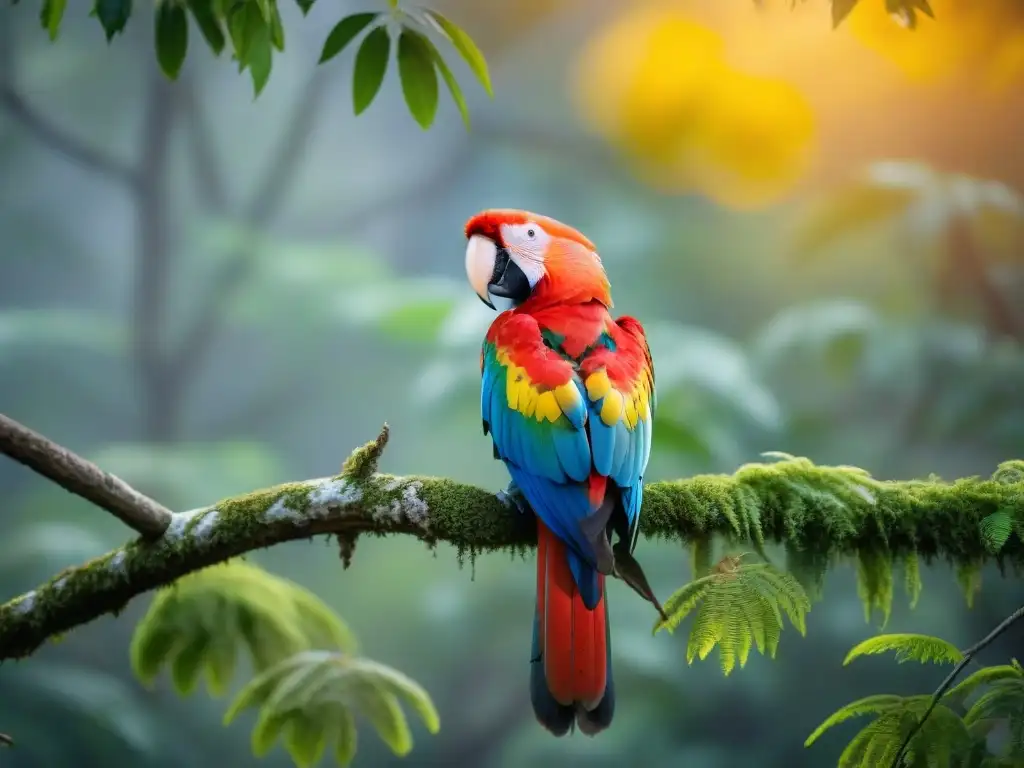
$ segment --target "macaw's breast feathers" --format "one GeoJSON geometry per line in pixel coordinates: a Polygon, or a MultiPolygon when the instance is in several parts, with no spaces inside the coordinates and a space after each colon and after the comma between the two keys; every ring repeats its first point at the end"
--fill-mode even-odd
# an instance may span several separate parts
{"type": "Polygon", "coordinates": [[[560,483],[586,480],[590,473],[591,462],[589,445],[584,428],[588,414],[582,384],[572,364],[546,346],[538,322],[529,315],[509,312],[498,317],[488,333],[483,346],[481,406],[485,430],[491,433],[496,452],[503,458],[531,474],[560,483]]]}

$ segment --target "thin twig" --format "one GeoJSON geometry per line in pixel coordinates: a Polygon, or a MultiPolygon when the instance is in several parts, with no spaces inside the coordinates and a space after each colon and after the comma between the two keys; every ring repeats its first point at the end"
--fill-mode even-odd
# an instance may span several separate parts
{"type": "Polygon", "coordinates": [[[945,695],[961,672],[970,664],[974,656],[983,650],[1012,626],[1015,622],[1024,617],[1024,605],[1013,612],[980,641],[973,646],[963,652],[963,657],[944,680],[931,698],[928,708],[903,740],[902,744],[893,761],[890,768],[900,768],[904,756],[912,740],[932,713],[940,701],[945,695]]]}
{"type": "Polygon", "coordinates": [[[161,505],[136,491],[120,479],[103,471],[99,467],[5,415],[0,414],[0,452],[21,463],[67,490],[89,501],[114,515],[127,525],[147,537],[158,536],[166,530],[172,519],[172,513],[161,505]]]}
{"type": "Polygon", "coordinates": [[[125,185],[130,188],[137,186],[139,179],[133,168],[127,163],[90,146],[44,117],[29,104],[10,82],[0,82],[0,103],[8,115],[20,124],[33,138],[79,165],[125,185]]]}
{"type": "Polygon", "coordinates": [[[228,210],[229,198],[225,182],[222,175],[219,171],[218,154],[213,133],[209,124],[193,79],[186,77],[179,80],[180,95],[184,109],[187,133],[190,144],[192,165],[199,201],[205,208],[215,213],[222,213],[228,210]]]}

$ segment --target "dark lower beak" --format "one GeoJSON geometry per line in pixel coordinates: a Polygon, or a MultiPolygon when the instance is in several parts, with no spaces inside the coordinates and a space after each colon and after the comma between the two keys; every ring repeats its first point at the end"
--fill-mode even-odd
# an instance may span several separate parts
{"type": "MultiPolygon", "coordinates": [[[[515,305],[521,304],[528,298],[532,290],[530,283],[525,274],[515,261],[510,258],[506,249],[502,248],[498,252],[494,271],[487,291],[494,296],[510,299],[515,305]]],[[[493,305],[488,301],[484,301],[494,309],[493,305]]]]}

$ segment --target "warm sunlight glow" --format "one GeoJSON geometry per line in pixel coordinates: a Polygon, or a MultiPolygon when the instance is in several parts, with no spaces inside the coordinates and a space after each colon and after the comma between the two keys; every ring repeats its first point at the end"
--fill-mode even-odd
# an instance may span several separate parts
{"type": "Polygon", "coordinates": [[[608,140],[622,149],[634,161],[638,174],[665,191],[696,191],[727,205],[747,207],[769,204],[790,190],[806,167],[815,132],[813,114],[806,100],[795,88],[777,79],[762,77],[734,68],[724,57],[723,37],[678,12],[653,9],[629,12],[606,28],[585,49],[574,74],[578,102],[585,119],[608,140]]]}

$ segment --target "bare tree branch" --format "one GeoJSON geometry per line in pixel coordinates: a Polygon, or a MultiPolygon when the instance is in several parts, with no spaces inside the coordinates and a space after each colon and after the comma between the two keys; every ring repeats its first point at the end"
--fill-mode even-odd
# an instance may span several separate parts
{"type": "Polygon", "coordinates": [[[172,513],[154,501],[140,494],[118,478],[105,472],[92,463],[4,415],[0,413],[0,451],[71,492],[82,497],[112,514],[144,536],[161,536],[172,521],[172,513]]]}
{"type": "MultiPolygon", "coordinates": [[[[274,544],[326,534],[352,537],[361,533],[412,535],[428,543],[449,542],[463,551],[522,550],[536,544],[532,517],[519,512],[508,496],[442,478],[377,474],[375,465],[387,439],[387,430],[352,454],[337,477],[289,483],[227,499],[206,508],[175,514],[158,540],[138,539],[78,567],[68,569],[34,590],[0,606],[0,660],[28,656],[48,638],[122,608],[130,599],[208,566],[274,544]]],[[[1024,512],[1024,462],[1004,462],[991,479],[898,482],[875,480],[857,468],[816,466],[805,459],[746,465],[732,475],[707,475],[645,486],[640,530],[645,536],[690,541],[722,534],[737,542],[784,543],[832,557],[874,552],[897,558],[914,551],[926,558],[943,557],[956,564],[994,559],[982,535],[980,521],[996,509],[1024,512]]],[[[104,503],[114,482],[97,470],[92,475],[79,473],[78,488],[104,503]]],[[[1024,567],[1024,542],[1011,538],[998,555],[1003,562],[1024,567]]]]}
{"type": "Polygon", "coordinates": [[[952,686],[962,671],[971,663],[975,656],[987,647],[1006,631],[1017,621],[1024,618],[1024,605],[1013,612],[980,641],[963,652],[963,657],[943,681],[932,697],[928,707],[922,716],[909,732],[903,741],[900,748],[889,768],[900,768],[907,750],[914,737],[930,716],[936,707],[952,686]]]}
{"type": "MultiPolygon", "coordinates": [[[[271,161],[254,195],[241,218],[243,227],[250,227],[263,222],[281,205],[301,167],[300,159],[307,146],[328,83],[327,74],[319,68],[311,77],[293,109],[291,121],[285,130],[276,150],[271,153],[271,161]]],[[[201,366],[218,334],[223,306],[245,282],[254,266],[250,247],[242,243],[225,261],[222,267],[209,283],[190,324],[173,358],[173,367],[185,381],[201,366]]],[[[220,185],[212,173],[207,184],[220,185]]],[[[204,140],[195,138],[201,148],[204,140]]]]}
{"type": "Polygon", "coordinates": [[[168,218],[167,181],[172,134],[177,114],[176,94],[172,85],[154,65],[150,65],[147,102],[140,149],[137,217],[138,235],[135,284],[133,292],[133,359],[146,401],[143,410],[145,416],[144,439],[157,442],[171,440],[179,423],[181,396],[172,379],[172,369],[164,348],[165,314],[172,256],[168,218]]]}
{"type": "Polygon", "coordinates": [[[90,146],[41,115],[17,92],[12,84],[7,82],[0,82],[0,103],[8,115],[20,124],[33,138],[86,169],[94,171],[130,188],[135,187],[139,180],[133,169],[129,164],[90,146]]]}

